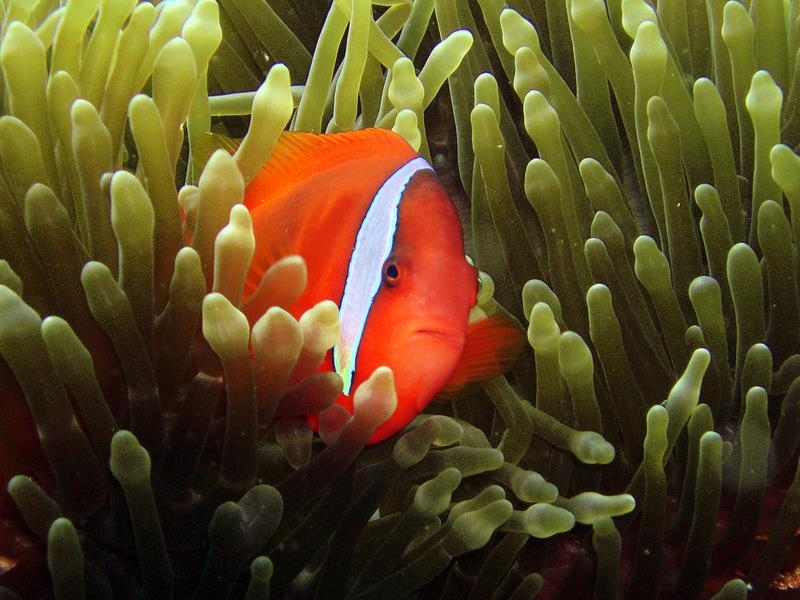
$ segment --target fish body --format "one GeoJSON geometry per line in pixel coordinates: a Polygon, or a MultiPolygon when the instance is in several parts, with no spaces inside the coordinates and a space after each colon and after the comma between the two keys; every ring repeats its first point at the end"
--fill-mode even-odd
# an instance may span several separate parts
{"type": "MultiPolygon", "coordinates": [[[[345,387],[337,402],[352,414],[352,397],[359,384],[381,365],[393,369],[398,400],[396,412],[375,431],[369,443],[378,442],[405,427],[451,379],[464,355],[470,308],[476,304],[477,272],[465,259],[461,226],[455,207],[430,165],[399,136],[388,130],[369,129],[337,134],[285,133],[260,173],[246,190],[245,203],[251,213],[256,243],[255,253],[245,286],[245,298],[254,292],[269,266],[285,255],[298,254],[306,260],[309,286],[288,310],[296,318],[322,300],[332,300],[339,306],[342,331],[339,341],[325,359],[323,369],[335,371],[341,376],[345,387]]],[[[494,362],[491,348],[482,347],[480,352],[494,362]]],[[[244,310],[252,324],[261,314],[247,314],[247,304],[244,310]]],[[[314,414],[309,420],[316,430],[319,420],[314,414]]],[[[498,345],[495,335],[491,344],[498,345]]]]}

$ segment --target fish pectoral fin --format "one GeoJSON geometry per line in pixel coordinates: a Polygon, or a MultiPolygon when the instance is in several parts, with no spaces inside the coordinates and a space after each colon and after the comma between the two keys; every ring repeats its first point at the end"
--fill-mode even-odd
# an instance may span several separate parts
{"type": "Polygon", "coordinates": [[[449,381],[437,395],[437,400],[449,399],[470,385],[490,380],[509,370],[516,362],[525,344],[525,336],[519,325],[510,319],[502,316],[493,316],[488,318],[474,322],[469,325],[461,358],[449,381]]]}

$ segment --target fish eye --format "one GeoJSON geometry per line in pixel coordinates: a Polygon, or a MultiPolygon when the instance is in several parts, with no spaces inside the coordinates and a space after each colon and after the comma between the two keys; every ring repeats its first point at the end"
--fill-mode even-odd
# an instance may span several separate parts
{"type": "Polygon", "coordinates": [[[396,261],[390,258],[385,262],[383,270],[383,281],[389,286],[394,286],[398,284],[401,276],[401,272],[396,261]]]}

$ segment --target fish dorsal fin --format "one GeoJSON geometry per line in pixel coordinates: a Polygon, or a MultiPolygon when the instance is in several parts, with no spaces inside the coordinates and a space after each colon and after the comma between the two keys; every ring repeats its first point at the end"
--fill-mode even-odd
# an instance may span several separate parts
{"type": "MultiPolygon", "coordinates": [[[[270,155],[253,181],[248,187],[245,204],[252,208],[293,187],[298,182],[339,164],[358,159],[376,158],[400,164],[418,155],[403,138],[389,129],[370,128],[333,134],[320,134],[300,132],[285,132],[280,135],[270,155]]],[[[192,153],[196,173],[201,173],[211,155],[218,149],[223,149],[233,156],[242,142],[218,133],[211,132],[197,139],[192,153]]]]}
{"type": "Polygon", "coordinates": [[[320,134],[297,132],[284,132],[279,138],[269,158],[248,188],[246,203],[249,207],[253,207],[295,186],[296,182],[304,180],[337,165],[356,160],[379,158],[388,162],[396,161],[398,165],[417,155],[404,139],[390,130],[373,128],[331,134],[320,134]]]}
{"type": "Polygon", "coordinates": [[[471,384],[487,381],[509,370],[517,360],[525,342],[524,334],[518,325],[508,318],[495,316],[470,323],[460,361],[447,384],[437,395],[441,399],[447,399],[471,384]]]}

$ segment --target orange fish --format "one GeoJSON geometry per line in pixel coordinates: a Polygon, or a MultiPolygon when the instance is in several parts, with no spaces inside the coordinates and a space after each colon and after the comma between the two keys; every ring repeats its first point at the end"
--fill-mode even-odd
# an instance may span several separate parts
{"type": "MultiPolygon", "coordinates": [[[[303,256],[307,264],[309,286],[288,311],[296,318],[322,300],[332,300],[340,307],[341,337],[324,361],[323,369],[337,372],[343,380],[343,392],[336,401],[352,414],[354,390],[379,366],[389,366],[394,373],[398,402],[396,412],[374,432],[369,443],[380,441],[404,428],[445,386],[453,390],[470,382],[491,377],[507,369],[521,348],[522,336],[510,322],[493,318],[468,326],[468,314],[476,302],[477,272],[465,259],[461,225],[454,205],[428,162],[413,150],[403,138],[387,129],[368,129],[336,134],[283,133],[268,161],[246,191],[245,203],[252,217],[256,249],[245,286],[245,298],[254,292],[269,266],[289,253],[303,256]]],[[[318,415],[309,417],[313,428],[318,429],[318,415]]],[[[246,314],[252,324],[262,315],[246,314]]]]}

